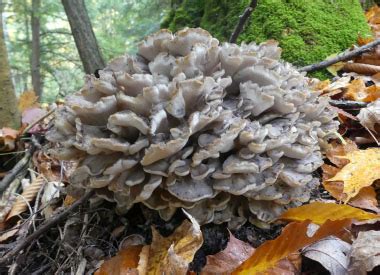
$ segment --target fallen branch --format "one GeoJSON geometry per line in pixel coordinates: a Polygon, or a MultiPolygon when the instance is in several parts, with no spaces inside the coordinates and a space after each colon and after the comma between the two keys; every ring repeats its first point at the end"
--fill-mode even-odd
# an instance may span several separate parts
{"type": "Polygon", "coordinates": [[[18,176],[21,171],[27,167],[32,156],[35,150],[35,146],[31,146],[31,148],[27,151],[26,152],[23,158],[14,166],[10,172],[8,172],[0,182],[0,195],[4,192],[11,182],[18,176]]]}
{"type": "Polygon", "coordinates": [[[20,242],[16,244],[12,250],[3,256],[0,260],[0,265],[3,265],[9,263],[11,259],[17,255],[21,251],[29,245],[35,240],[36,240],[51,228],[56,225],[61,221],[68,217],[70,213],[74,211],[77,208],[84,203],[94,194],[94,190],[87,193],[75,202],[69,207],[60,213],[52,216],[49,220],[47,220],[38,227],[36,231],[35,231],[20,242]]]}
{"type": "Polygon", "coordinates": [[[258,0],[252,0],[249,6],[245,9],[243,14],[239,16],[239,20],[229,40],[230,43],[236,43],[238,37],[242,31],[244,27],[245,24],[255,9],[257,5],[258,0]]]}
{"type": "Polygon", "coordinates": [[[301,71],[310,72],[322,69],[339,62],[342,61],[346,61],[351,59],[362,54],[371,50],[376,46],[380,44],[380,39],[377,39],[372,42],[365,45],[357,48],[351,51],[341,53],[337,55],[337,56],[327,60],[322,61],[322,62],[306,66],[299,69],[301,71]]]}

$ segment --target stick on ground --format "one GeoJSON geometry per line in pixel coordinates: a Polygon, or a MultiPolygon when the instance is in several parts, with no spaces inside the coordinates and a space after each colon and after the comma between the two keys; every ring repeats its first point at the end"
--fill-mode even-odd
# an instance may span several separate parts
{"type": "Polygon", "coordinates": [[[230,37],[229,42],[232,43],[236,43],[238,37],[242,31],[246,22],[247,22],[252,13],[255,9],[257,6],[258,0],[252,0],[249,6],[245,9],[243,14],[239,16],[239,21],[230,37]]]}
{"type": "Polygon", "coordinates": [[[8,264],[18,253],[40,237],[40,236],[46,232],[51,228],[56,225],[61,221],[68,217],[70,213],[74,211],[77,208],[84,203],[94,194],[94,190],[91,190],[75,202],[69,207],[60,213],[52,216],[49,220],[47,220],[38,227],[37,230],[15,245],[13,249],[1,258],[0,259],[0,265],[8,264]]]}
{"type": "Polygon", "coordinates": [[[14,166],[10,172],[8,172],[0,182],[0,196],[9,185],[18,175],[21,171],[27,167],[35,149],[33,145],[25,154],[23,158],[14,166]]]}
{"type": "Polygon", "coordinates": [[[341,53],[337,55],[337,56],[327,60],[300,68],[299,71],[311,72],[322,69],[339,62],[342,61],[346,61],[351,59],[371,50],[376,46],[380,44],[380,39],[377,39],[372,42],[365,45],[357,48],[351,51],[341,53]]]}

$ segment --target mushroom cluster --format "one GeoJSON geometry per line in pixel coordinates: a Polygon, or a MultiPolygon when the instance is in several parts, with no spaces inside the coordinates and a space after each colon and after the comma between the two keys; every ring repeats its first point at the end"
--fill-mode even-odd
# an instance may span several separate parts
{"type": "Polygon", "coordinates": [[[79,165],[70,177],[71,186],[77,190],[95,189],[98,197],[116,203],[116,211],[121,214],[127,212],[134,204],[139,203],[157,211],[164,220],[170,219],[178,208],[183,208],[202,224],[228,222],[229,228],[237,228],[248,220],[258,226],[266,226],[287,208],[297,206],[309,200],[310,193],[319,183],[313,173],[322,163],[321,147],[326,145],[328,134],[337,130],[337,122],[333,120],[336,115],[328,105],[328,101],[310,88],[311,81],[291,65],[280,60],[281,50],[274,40],[258,45],[253,43],[240,45],[225,43],[221,44],[205,30],[188,28],[173,34],[167,30],[162,30],[148,37],[141,43],[135,56],[122,56],[111,61],[107,67],[99,72],[99,78],[92,75],[87,76],[85,85],[80,91],[67,98],[65,105],[58,108],[54,125],[46,137],[55,144],[52,154],[63,160],[79,159],[79,165]]]}

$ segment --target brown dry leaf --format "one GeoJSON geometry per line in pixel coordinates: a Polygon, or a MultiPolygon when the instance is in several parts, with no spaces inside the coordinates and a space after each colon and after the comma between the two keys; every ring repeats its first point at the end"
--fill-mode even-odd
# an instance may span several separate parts
{"type": "Polygon", "coordinates": [[[300,274],[302,261],[302,258],[300,253],[296,252],[291,254],[284,259],[280,260],[276,265],[276,266],[270,269],[266,272],[266,275],[289,275],[300,274]]]}
{"type": "Polygon", "coordinates": [[[265,272],[269,269],[275,266],[278,261],[299,250],[308,245],[328,236],[332,235],[341,236],[345,230],[351,223],[350,219],[344,219],[346,220],[332,221],[328,221],[319,227],[319,229],[312,235],[308,234],[308,231],[310,231],[311,221],[295,222],[288,224],[283,230],[280,236],[274,240],[268,241],[256,249],[252,256],[233,272],[233,274],[258,274],[262,272],[265,272]]]}
{"type": "Polygon", "coordinates": [[[351,152],[347,153],[347,155],[341,158],[351,161],[341,169],[333,178],[326,180],[327,182],[336,181],[340,181],[344,182],[343,193],[347,195],[346,202],[353,197],[356,196],[363,187],[370,186],[375,180],[380,179],[380,148],[371,148],[364,150],[358,150],[351,152]]]}
{"type": "Polygon", "coordinates": [[[380,265],[380,231],[369,230],[371,231],[359,232],[356,241],[355,239],[352,245],[351,258],[350,274],[365,274],[368,272],[373,270],[373,268],[380,265]]]}
{"type": "Polygon", "coordinates": [[[15,141],[17,138],[20,132],[11,128],[5,127],[1,129],[0,130],[0,152],[2,152],[11,151],[15,149],[15,141]]]}
{"type": "Polygon", "coordinates": [[[344,94],[344,98],[349,100],[360,101],[367,96],[365,82],[362,80],[364,79],[358,78],[360,79],[356,79],[352,80],[350,84],[348,84],[346,93],[344,94]]]}
{"type": "Polygon", "coordinates": [[[77,199],[69,195],[66,195],[66,196],[63,203],[64,206],[67,207],[73,204],[77,199]]]}
{"type": "Polygon", "coordinates": [[[38,192],[41,188],[45,182],[44,178],[42,176],[38,176],[28,187],[23,190],[22,194],[18,196],[13,206],[6,219],[6,221],[22,213],[26,210],[28,209],[28,207],[27,203],[28,203],[32,202],[35,198],[38,192]]]}
{"type": "Polygon", "coordinates": [[[122,254],[119,253],[118,255],[105,262],[95,274],[100,275],[113,274],[111,275],[138,274],[186,274],[189,265],[192,261],[196,252],[201,246],[203,242],[202,232],[201,232],[199,224],[189,215],[191,222],[185,220],[175,231],[172,235],[166,238],[162,236],[152,227],[152,244],[149,246],[138,246],[141,248],[132,250],[127,247],[122,254]],[[125,257],[134,259],[129,262],[125,257]]]}
{"type": "Polygon", "coordinates": [[[357,195],[349,201],[349,204],[355,207],[371,210],[377,213],[380,213],[380,209],[378,207],[378,203],[375,190],[373,186],[369,186],[361,189],[357,195]]]}
{"type": "Polygon", "coordinates": [[[226,274],[230,273],[234,270],[243,262],[251,256],[254,251],[253,247],[247,243],[244,242],[237,239],[230,233],[229,241],[226,248],[222,251],[221,251],[214,255],[207,255],[207,262],[206,266],[202,270],[202,274],[226,274]]]}
{"type": "MultiPolygon", "coordinates": [[[[0,243],[7,241],[10,238],[14,236],[19,232],[20,228],[21,221],[18,221],[13,227],[7,230],[2,233],[0,233],[0,243]]],[[[0,228],[4,227],[5,229],[6,225],[2,223],[0,227],[0,228]]]]}
{"type": "Polygon", "coordinates": [[[331,143],[331,147],[326,153],[326,157],[335,165],[340,168],[350,162],[346,159],[342,158],[342,156],[346,156],[349,152],[352,152],[358,150],[357,146],[352,140],[346,139],[345,144],[341,144],[336,142],[331,143]]]}
{"type": "Polygon", "coordinates": [[[29,90],[31,91],[26,91],[20,95],[18,103],[18,108],[21,113],[25,111],[26,109],[39,106],[38,101],[38,95],[37,97],[33,90],[29,90]]]}
{"type": "Polygon", "coordinates": [[[365,220],[375,219],[380,217],[380,216],[372,213],[367,212],[363,210],[352,207],[348,205],[338,204],[332,203],[314,202],[298,207],[289,209],[279,217],[279,219],[289,221],[301,221],[310,220],[316,224],[324,224],[328,220],[334,221],[346,219],[365,220]]]}
{"type": "Polygon", "coordinates": [[[143,246],[139,245],[140,246],[131,246],[120,251],[119,251],[117,255],[108,260],[104,262],[101,266],[95,273],[95,275],[127,275],[138,274],[137,268],[138,266],[141,251],[143,246]]]}
{"type": "Polygon", "coordinates": [[[338,238],[331,236],[329,236],[303,249],[302,254],[307,257],[313,260],[318,262],[325,268],[329,271],[331,275],[338,275],[347,274],[349,262],[349,255],[351,248],[350,244],[338,238]]]}

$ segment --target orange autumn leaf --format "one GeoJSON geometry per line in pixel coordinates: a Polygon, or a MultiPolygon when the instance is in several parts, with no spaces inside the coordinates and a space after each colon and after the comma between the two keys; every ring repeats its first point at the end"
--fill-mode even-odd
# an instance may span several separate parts
{"type": "Polygon", "coordinates": [[[18,101],[18,108],[21,113],[25,111],[26,109],[39,106],[38,101],[38,95],[37,97],[33,90],[29,91],[27,91],[21,94],[18,101]]]}
{"type": "Polygon", "coordinates": [[[358,39],[357,39],[359,47],[360,46],[362,46],[374,41],[374,38],[372,37],[364,37],[359,35],[358,39]]]}
{"type": "Polygon", "coordinates": [[[315,202],[298,207],[289,209],[279,217],[279,219],[289,221],[301,221],[310,220],[316,224],[324,224],[328,220],[334,221],[348,219],[363,220],[367,220],[379,218],[380,216],[348,205],[331,203],[315,202]]]}
{"type": "Polygon", "coordinates": [[[348,219],[335,221],[328,221],[319,227],[319,228],[314,234],[310,234],[311,221],[307,220],[302,222],[294,222],[287,225],[283,230],[280,236],[274,240],[268,241],[256,249],[255,253],[238,268],[232,274],[258,274],[263,273],[274,267],[278,262],[291,254],[296,252],[308,245],[328,236],[334,235],[338,237],[343,235],[346,227],[348,227],[352,222],[348,219]]]}
{"type": "Polygon", "coordinates": [[[363,79],[359,78],[351,81],[351,83],[347,86],[347,90],[345,94],[344,93],[344,98],[347,99],[356,101],[360,101],[367,96],[367,93],[365,91],[366,87],[363,79]]]}
{"type": "Polygon", "coordinates": [[[340,181],[344,182],[343,192],[346,196],[346,202],[358,194],[360,190],[364,187],[372,185],[375,180],[380,179],[380,148],[371,148],[364,150],[358,150],[347,153],[347,155],[340,158],[349,160],[349,163],[344,166],[335,176],[325,181],[329,182],[334,181],[332,182],[340,181]]]}
{"type": "Polygon", "coordinates": [[[101,275],[122,274],[126,275],[133,274],[138,274],[136,269],[138,266],[140,256],[139,256],[143,246],[139,245],[137,246],[131,246],[122,250],[115,256],[108,260],[104,262],[101,266],[95,273],[95,275],[101,275]]]}

